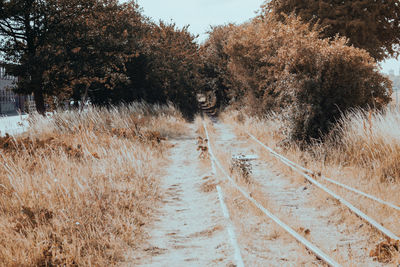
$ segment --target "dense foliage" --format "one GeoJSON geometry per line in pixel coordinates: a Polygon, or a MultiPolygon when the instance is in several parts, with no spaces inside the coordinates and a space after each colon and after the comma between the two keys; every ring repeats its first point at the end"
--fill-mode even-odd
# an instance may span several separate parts
{"type": "Polygon", "coordinates": [[[204,84],[203,91],[208,92],[213,92],[216,97],[216,108],[221,108],[225,107],[230,103],[229,99],[233,96],[232,92],[234,87],[233,80],[228,69],[229,56],[225,51],[225,47],[228,41],[228,37],[235,28],[235,26],[231,24],[224,26],[219,26],[213,27],[209,33],[209,37],[203,45],[201,46],[200,51],[201,58],[203,63],[202,74],[204,84]]]}
{"type": "Polygon", "coordinates": [[[121,4],[118,0],[32,0],[26,1],[16,0],[4,1],[0,1],[0,34],[3,38],[0,45],[0,49],[6,61],[18,64],[8,70],[12,74],[18,76],[19,80],[16,91],[20,93],[29,94],[33,93],[37,110],[44,115],[46,102],[51,105],[63,105],[71,100],[86,102],[87,98],[97,105],[106,105],[143,100],[160,103],[173,102],[190,118],[195,113],[197,106],[195,95],[199,81],[196,77],[199,65],[198,46],[186,28],[178,29],[175,25],[155,24],[143,16],[135,1],[121,4]]]}
{"type": "Polygon", "coordinates": [[[324,28],[320,36],[332,38],[338,34],[348,38],[350,43],[355,46],[366,50],[377,60],[381,60],[399,53],[400,35],[400,4],[398,0],[387,0],[381,1],[369,0],[336,1],[328,0],[274,0],[265,2],[264,9],[265,12],[273,11],[280,19],[284,19],[284,14],[288,15],[293,13],[306,22],[317,23],[324,28]]]}
{"type": "Polygon", "coordinates": [[[259,16],[241,25],[230,25],[211,27],[209,38],[200,47],[186,27],[180,29],[173,24],[155,23],[144,17],[135,1],[122,4],[116,0],[9,0],[0,2],[0,34],[3,38],[0,47],[6,61],[18,63],[8,70],[19,77],[17,92],[29,94],[33,92],[38,111],[44,114],[46,101],[52,105],[64,105],[73,99],[75,103],[90,101],[95,105],[106,106],[143,100],[152,103],[174,103],[191,120],[198,109],[196,94],[200,92],[212,92],[216,97],[216,108],[222,108],[231,105],[247,106],[250,113],[260,115],[275,111],[285,114],[291,130],[290,138],[301,142],[319,138],[329,131],[341,114],[353,108],[381,108],[390,101],[391,83],[380,74],[375,60],[396,54],[394,44],[398,43],[398,6],[389,1],[374,9],[376,2],[359,1],[332,3],[329,9],[324,1],[307,2],[309,7],[297,1],[273,1],[265,6],[259,16]],[[335,36],[336,32],[350,38],[335,36]],[[344,32],[339,31],[345,22],[344,32]],[[319,16],[310,18],[312,13],[319,16]],[[366,49],[355,48],[352,44],[366,49]]]}
{"type": "MultiPolygon", "coordinates": [[[[338,38],[332,40],[319,38],[320,31],[294,17],[287,17],[282,21],[278,20],[273,16],[262,16],[231,30],[224,42],[217,41],[225,45],[221,50],[226,55],[224,58],[218,57],[213,58],[222,64],[226,61],[228,74],[224,76],[231,78],[227,101],[238,102],[243,106],[247,106],[247,112],[262,116],[271,111],[279,112],[285,114],[290,131],[289,136],[293,141],[306,142],[319,138],[330,131],[332,125],[340,118],[343,113],[356,107],[367,108],[382,108],[390,101],[391,89],[391,84],[388,79],[381,75],[374,59],[364,50],[346,45],[346,39],[338,38]]],[[[211,38],[208,42],[216,42],[211,38]]]]}
{"type": "Polygon", "coordinates": [[[201,87],[201,78],[199,75],[200,67],[200,60],[197,43],[195,43],[194,36],[189,33],[187,27],[179,29],[173,24],[168,25],[161,22],[159,25],[153,25],[149,34],[145,54],[147,61],[146,87],[142,98],[148,102],[152,102],[163,103],[169,101],[177,105],[180,109],[187,117],[192,118],[197,109],[196,91],[201,87]]]}

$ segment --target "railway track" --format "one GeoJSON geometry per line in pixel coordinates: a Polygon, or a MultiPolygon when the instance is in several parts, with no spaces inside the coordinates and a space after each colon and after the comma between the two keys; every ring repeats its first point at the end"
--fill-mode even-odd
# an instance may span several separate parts
{"type": "Polygon", "coordinates": [[[316,174],[316,173],[296,163],[281,155],[263,143],[251,134],[247,135],[253,139],[253,140],[264,148],[268,151],[274,156],[286,165],[299,171],[301,171],[305,174],[310,175],[314,177],[320,176],[324,181],[334,184],[347,190],[362,196],[370,199],[381,204],[400,211],[400,207],[392,203],[383,200],[374,196],[361,191],[357,189],[341,183],[325,176],[316,174]]]}
{"type": "Polygon", "coordinates": [[[211,104],[207,102],[200,102],[199,105],[200,105],[200,109],[202,112],[202,116],[206,115],[211,121],[215,123],[217,120],[217,111],[215,107],[211,104]]]}
{"type": "MultiPolygon", "coordinates": [[[[264,214],[278,225],[321,260],[330,266],[342,266],[326,253],[299,234],[292,228],[281,220],[277,216],[267,209],[258,201],[252,197],[251,193],[242,188],[229,174],[215,155],[212,148],[210,136],[205,122],[203,120],[203,125],[208,141],[209,153],[213,166],[221,171],[226,179],[243,197],[252,203],[264,214]]],[[[305,168],[291,161],[270,148],[251,135],[249,135],[256,143],[268,151],[275,157],[283,163],[305,178],[311,183],[338,201],[365,222],[366,222],[380,233],[385,236],[390,240],[399,240],[400,238],[389,230],[384,227],[350,203],[314,179],[315,175],[312,171],[305,168]]],[[[386,202],[378,198],[345,185],[339,183],[329,178],[323,176],[320,178],[327,182],[335,184],[348,190],[366,197],[397,210],[399,209],[399,207],[391,203],[386,202]]]]}

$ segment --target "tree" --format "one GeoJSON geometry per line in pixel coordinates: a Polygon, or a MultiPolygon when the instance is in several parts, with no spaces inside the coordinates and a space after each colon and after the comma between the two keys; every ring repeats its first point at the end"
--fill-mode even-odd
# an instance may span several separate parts
{"type": "Polygon", "coordinates": [[[210,91],[214,93],[216,97],[216,108],[222,108],[228,105],[231,99],[234,95],[233,90],[235,90],[235,83],[229,70],[228,69],[229,57],[225,51],[225,48],[230,35],[234,30],[236,26],[230,23],[229,25],[212,27],[209,33],[209,37],[200,49],[200,54],[203,62],[202,73],[204,80],[204,86],[203,90],[207,92],[210,91]]]}
{"type": "Polygon", "coordinates": [[[323,31],[321,33],[322,38],[334,38],[337,34],[348,38],[350,44],[366,50],[378,61],[393,56],[397,57],[399,53],[400,35],[400,4],[398,0],[354,0],[350,1],[326,0],[274,0],[264,3],[264,12],[268,13],[272,10],[281,20],[285,18],[282,13],[288,15],[293,13],[312,26],[317,23],[322,26],[323,31]]]}
{"type": "MultiPolygon", "coordinates": [[[[146,57],[144,65],[146,69],[146,85],[144,89],[140,94],[141,98],[151,103],[163,103],[172,102],[177,106],[188,119],[192,119],[198,108],[196,94],[201,86],[201,78],[199,74],[201,63],[199,55],[199,48],[195,40],[195,36],[189,33],[187,27],[177,28],[175,24],[166,24],[162,22],[158,24],[150,24],[150,29],[144,41],[145,47],[143,54],[146,57]]],[[[129,75],[132,80],[138,74],[131,69],[129,75]]]]}
{"type": "Polygon", "coordinates": [[[298,18],[290,16],[279,22],[274,16],[269,15],[242,25],[229,37],[225,50],[229,58],[228,68],[234,77],[242,83],[243,95],[251,96],[241,100],[243,105],[247,105],[256,115],[264,115],[272,110],[281,113],[286,120],[289,137],[293,140],[303,144],[322,137],[330,131],[335,123],[344,113],[355,108],[383,108],[391,101],[391,81],[380,73],[375,61],[365,50],[346,45],[346,38],[336,38],[332,40],[319,38],[319,31],[306,24],[302,23],[298,18]]]}
{"type": "MultiPolygon", "coordinates": [[[[139,55],[138,44],[143,38],[142,28],[144,22],[137,5],[133,2],[126,3],[121,5],[118,1],[106,0],[92,0],[83,2],[87,7],[80,11],[71,21],[63,20],[59,27],[60,31],[65,33],[62,38],[53,37],[53,42],[49,45],[52,63],[52,67],[45,72],[45,88],[53,89],[59,97],[63,92],[68,100],[72,95],[75,100],[85,101],[89,97],[97,100],[101,98],[106,99],[100,95],[112,95],[113,90],[129,83],[126,66],[129,61],[139,55]]],[[[72,10],[66,8],[64,14],[58,14],[62,17],[67,17],[72,10]]]]}
{"type": "Polygon", "coordinates": [[[162,22],[158,24],[145,20],[140,30],[136,32],[137,39],[133,38],[129,39],[126,45],[126,50],[135,52],[135,56],[129,58],[125,65],[125,74],[129,79],[129,83],[120,83],[111,90],[96,84],[96,90],[89,92],[92,103],[99,105],[117,105],[121,103],[128,103],[134,101],[145,101],[149,103],[154,103],[165,104],[170,102],[176,105],[188,119],[192,118],[198,108],[196,94],[202,86],[202,80],[199,74],[201,66],[200,56],[198,52],[199,48],[195,41],[195,37],[188,32],[186,27],[180,29],[173,24],[166,24],[162,22]]]}
{"type": "Polygon", "coordinates": [[[42,114],[45,112],[44,97],[42,86],[43,80],[42,76],[48,62],[38,56],[40,47],[46,43],[48,34],[52,27],[49,22],[50,18],[50,14],[48,11],[53,3],[49,1],[21,0],[14,0],[8,1],[2,0],[0,3],[0,35],[3,37],[0,46],[0,50],[7,61],[18,63],[18,67],[12,69],[14,75],[20,76],[18,87],[22,91],[26,93],[33,93],[38,112],[42,114]]]}
{"type": "Polygon", "coordinates": [[[6,1],[2,0],[0,4],[0,34],[3,38],[0,49],[7,61],[15,62],[18,66],[12,69],[12,73],[20,78],[17,87],[17,92],[29,94],[33,92],[38,113],[45,114],[45,96],[55,96],[63,100],[73,96],[86,98],[89,90],[101,85],[109,89],[113,88],[119,83],[128,81],[125,71],[125,62],[131,57],[135,56],[135,51],[125,49],[129,39],[133,36],[141,20],[137,5],[133,2],[121,5],[117,0],[14,0],[6,1]]]}

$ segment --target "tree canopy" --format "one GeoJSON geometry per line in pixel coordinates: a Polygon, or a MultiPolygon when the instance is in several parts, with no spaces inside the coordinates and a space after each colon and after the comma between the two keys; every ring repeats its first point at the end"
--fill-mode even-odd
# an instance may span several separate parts
{"type": "Polygon", "coordinates": [[[355,46],[367,50],[377,61],[393,56],[397,56],[400,50],[399,46],[400,42],[400,2],[397,0],[354,0],[350,1],[326,0],[273,0],[267,1],[264,5],[264,12],[273,12],[283,19],[282,13],[288,15],[293,13],[298,16],[304,21],[313,25],[317,23],[322,26],[321,36],[332,38],[338,34],[349,39],[349,43],[355,46]]]}
{"type": "Polygon", "coordinates": [[[212,91],[216,97],[216,108],[222,108],[227,106],[234,87],[232,83],[231,75],[228,69],[229,58],[224,49],[228,41],[228,37],[235,30],[235,25],[231,24],[228,25],[212,27],[209,33],[209,37],[203,45],[201,46],[200,53],[203,64],[202,73],[204,80],[203,90],[206,92],[212,91]]]}
{"type": "Polygon", "coordinates": [[[141,19],[137,7],[133,2],[121,5],[115,0],[30,0],[26,1],[16,0],[0,2],[0,33],[3,37],[0,49],[5,59],[18,65],[9,71],[14,75],[19,77],[17,92],[29,94],[33,92],[37,109],[42,114],[45,110],[45,98],[55,96],[61,100],[68,99],[72,94],[85,95],[93,84],[103,84],[112,89],[118,81],[127,80],[124,70],[124,65],[128,58],[136,55],[136,51],[126,49],[128,38],[135,35],[141,19]]]}
{"type": "Polygon", "coordinates": [[[116,105],[120,103],[141,100],[160,103],[173,102],[190,118],[197,109],[196,93],[200,79],[198,75],[199,66],[198,46],[195,41],[195,37],[188,32],[186,28],[179,29],[174,24],[154,23],[144,16],[135,1],[121,3],[117,0],[2,0],[0,4],[0,34],[3,38],[0,47],[4,59],[15,64],[7,72],[19,77],[16,92],[26,94],[33,94],[38,112],[44,114],[46,103],[57,105],[72,99],[85,102],[88,97],[95,105],[116,105]]]}

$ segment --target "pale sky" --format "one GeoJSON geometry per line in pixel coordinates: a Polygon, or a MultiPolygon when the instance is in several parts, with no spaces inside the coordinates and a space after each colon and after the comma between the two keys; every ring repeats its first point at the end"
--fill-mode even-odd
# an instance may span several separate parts
{"type": "MultiPolygon", "coordinates": [[[[207,37],[206,32],[210,29],[210,25],[215,26],[230,23],[235,23],[239,24],[248,20],[256,15],[255,13],[260,7],[264,0],[176,0],[138,0],[137,2],[142,9],[144,14],[156,21],[162,20],[168,22],[175,22],[179,28],[189,24],[189,31],[199,36],[198,42],[203,42],[207,37]]],[[[382,64],[383,72],[388,73],[390,69],[395,70],[395,74],[400,75],[400,61],[391,59],[382,64]]]]}
{"type": "Polygon", "coordinates": [[[163,21],[170,22],[171,20],[181,27],[190,24],[189,31],[199,35],[199,42],[204,41],[207,37],[206,32],[210,29],[210,25],[214,26],[229,23],[241,23],[255,17],[256,12],[264,1],[262,0],[177,0],[138,0],[139,7],[142,7],[145,15],[152,18],[155,22],[162,18],[163,21]]]}

